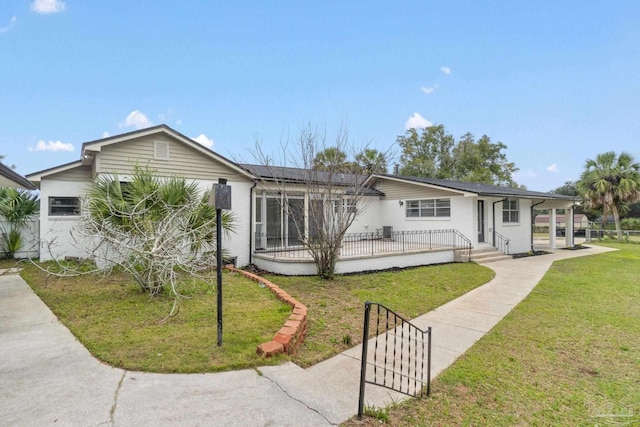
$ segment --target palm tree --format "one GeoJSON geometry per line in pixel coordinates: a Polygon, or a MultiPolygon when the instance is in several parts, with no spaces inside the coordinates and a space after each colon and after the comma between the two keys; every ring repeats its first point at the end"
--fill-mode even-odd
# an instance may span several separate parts
{"type": "Polygon", "coordinates": [[[363,172],[372,174],[375,173],[387,173],[387,162],[384,154],[379,151],[375,149],[365,149],[354,157],[357,165],[363,172]]]}
{"type": "Polygon", "coordinates": [[[588,159],[577,186],[585,200],[587,207],[602,209],[604,219],[609,213],[613,216],[617,233],[618,239],[623,238],[620,226],[620,213],[631,203],[640,200],[640,164],[635,162],[631,154],[622,151],[618,157],[614,151],[609,151],[596,156],[596,160],[588,159]]]}
{"type": "Polygon", "coordinates": [[[4,224],[0,224],[0,232],[2,235],[2,242],[4,246],[5,255],[9,258],[13,258],[15,254],[23,245],[23,239],[22,232],[31,218],[38,214],[39,210],[39,201],[38,196],[28,191],[19,189],[0,187],[0,219],[4,220],[4,224]]]}
{"type": "Polygon", "coordinates": [[[347,160],[347,154],[339,148],[335,147],[328,147],[316,154],[313,163],[313,168],[317,170],[336,172],[348,172],[351,165],[347,160]]]}

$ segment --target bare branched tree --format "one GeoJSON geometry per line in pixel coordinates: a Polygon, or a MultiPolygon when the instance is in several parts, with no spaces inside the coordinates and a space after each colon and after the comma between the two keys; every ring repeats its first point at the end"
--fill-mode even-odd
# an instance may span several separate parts
{"type": "MultiPolygon", "coordinates": [[[[153,295],[168,291],[177,298],[180,294],[178,286],[181,277],[200,277],[215,266],[216,218],[215,207],[208,205],[208,194],[203,194],[195,183],[190,183],[181,177],[160,178],[148,169],[136,168],[130,182],[120,182],[117,176],[99,176],[93,182],[84,201],[79,225],[72,230],[73,242],[96,264],[94,269],[74,269],[67,263],[58,263],[58,269],[48,271],[56,275],[72,275],[90,272],[110,272],[115,266],[127,273],[142,289],[153,295]]],[[[230,212],[223,211],[222,225],[225,232],[233,232],[233,218],[230,212]]]]}
{"type": "MultiPolygon", "coordinates": [[[[279,195],[280,206],[289,224],[294,226],[297,241],[304,246],[314,260],[317,267],[317,274],[323,279],[333,279],[344,236],[358,215],[366,209],[373,191],[369,186],[370,173],[364,170],[356,162],[323,162],[322,167],[318,169],[318,154],[333,151],[341,153],[348,153],[352,151],[349,145],[348,135],[344,127],[339,131],[334,141],[328,144],[325,135],[309,124],[301,131],[297,140],[292,143],[287,140],[281,143],[283,166],[274,166],[271,156],[264,153],[261,144],[257,143],[253,154],[260,166],[253,168],[252,172],[261,178],[262,189],[279,195]],[[304,193],[304,204],[300,203],[300,193],[304,193]]],[[[290,225],[289,234],[293,233],[290,225]]]]}

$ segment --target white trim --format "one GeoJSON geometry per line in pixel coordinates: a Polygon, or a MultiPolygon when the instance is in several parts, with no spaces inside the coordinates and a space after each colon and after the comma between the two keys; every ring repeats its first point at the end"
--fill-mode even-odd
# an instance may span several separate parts
{"type": "Polygon", "coordinates": [[[55,174],[73,169],[83,166],[82,161],[76,161],[71,163],[70,163],[44,170],[27,175],[26,176],[27,179],[32,182],[40,182],[42,178],[55,174]]]}

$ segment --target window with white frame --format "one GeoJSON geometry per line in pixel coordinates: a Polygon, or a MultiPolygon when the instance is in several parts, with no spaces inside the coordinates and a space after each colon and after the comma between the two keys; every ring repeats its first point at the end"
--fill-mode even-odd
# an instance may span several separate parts
{"type": "Polygon", "coordinates": [[[347,198],[343,199],[343,205],[344,213],[351,214],[357,214],[357,203],[355,199],[354,199],[347,198]]]}
{"type": "Polygon", "coordinates": [[[406,218],[447,218],[451,216],[451,205],[450,198],[439,198],[437,199],[407,200],[406,203],[406,218]]]}
{"type": "Polygon", "coordinates": [[[519,223],[519,204],[517,199],[509,199],[503,201],[503,223],[519,223]]]}
{"type": "Polygon", "coordinates": [[[76,216],[80,215],[80,197],[49,197],[49,216],[76,216]]]}

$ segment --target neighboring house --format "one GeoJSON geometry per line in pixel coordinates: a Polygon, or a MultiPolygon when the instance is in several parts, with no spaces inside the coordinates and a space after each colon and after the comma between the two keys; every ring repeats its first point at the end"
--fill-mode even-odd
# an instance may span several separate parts
{"type": "MultiPolygon", "coordinates": [[[[116,175],[125,182],[136,164],[156,170],[159,176],[178,175],[198,182],[202,189],[209,189],[220,178],[225,178],[232,189],[232,210],[236,219],[236,233],[224,239],[224,246],[240,266],[253,263],[261,268],[285,274],[313,274],[316,267],[300,243],[300,233],[315,233],[308,218],[317,199],[304,182],[305,169],[238,164],[208,149],[165,125],[161,125],[82,144],[81,160],[28,175],[28,179],[41,189],[41,239],[43,243],[55,242],[50,251],[42,250],[41,259],[84,255],[73,244],[68,232],[77,224],[83,195],[94,176],[102,174],[116,175]]],[[[353,209],[359,212],[345,239],[337,272],[347,272],[455,261],[463,249],[495,246],[508,253],[526,252],[532,248],[532,208],[571,209],[577,198],[496,186],[441,180],[380,174],[366,178],[366,191],[357,198],[353,197],[354,180],[365,178],[354,175],[317,173],[316,178],[341,189],[330,207],[332,213],[353,209]]],[[[549,241],[554,248],[556,242],[554,229],[549,241]]],[[[573,244],[568,235],[566,245],[573,244]]]]}
{"type": "MultiPolygon", "coordinates": [[[[589,221],[587,215],[583,214],[574,214],[573,226],[575,230],[581,229],[579,230],[585,229],[589,227],[589,221]]],[[[548,214],[538,214],[535,218],[535,227],[548,227],[550,219],[548,214]]],[[[560,214],[556,216],[556,220],[555,222],[557,227],[565,229],[567,226],[565,219],[565,215],[560,214]]]]}
{"type": "Polygon", "coordinates": [[[24,177],[14,171],[10,168],[1,163],[0,164],[0,187],[20,188],[28,190],[34,190],[38,188],[31,183],[31,182],[24,177]]]}
{"type": "MultiPolygon", "coordinates": [[[[14,255],[15,258],[37,258],[39,245],[38,238],[38,220],[29,220],[21,232],[23,243],[20,249],[14,255]]],[[[24,177],[17,173],[12,169],[1,163],[0,164],[0,187],[5,187],[36,191],[37,187],[24,177]]],[[[6,221],[0,221],[0,234],[4,232],[8,229],[9,225],[6,221]]],[[[3,240],[5,236],[1,236],[3,240]]]]}

